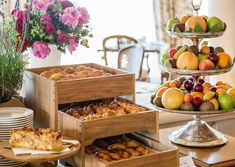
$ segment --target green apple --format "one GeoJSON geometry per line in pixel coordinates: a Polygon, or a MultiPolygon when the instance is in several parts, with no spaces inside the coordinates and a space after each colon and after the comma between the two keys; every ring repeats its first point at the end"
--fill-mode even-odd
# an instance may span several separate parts
{"type": "Polygon", "coordinates": [[[162,65],[164,65],[164,64],[166,61],[167,60],[171,59],[169,58],[171,57],[167,54],[169,53],[164,53],[161,58],[161,60],[160,60],[162,65]]]}
{"type": "Polygon", "coordinates": [[[223,94],[219,96],[218,99],[219,104],[221,108],[221,109],[226,110],[234,108],[234,104],[235,102],[234,102],[235,100],[233,96],[229,94],[223,94]]]}
{"type": "Polygon", "coordinates": [[[224,27],[224,23],[219,18],[215,17],[210,17],[207,21],[207,26],[208,32],[219,32],[223,31],[224,27]]]}
{"type": "Polygon", "coordinates": [[[173,24],[180,23],[180,20],[177,18],[171,18],[170,20],[169,18],[167,25],[168,31],[171,31],[173,26],[175,25],[173,24]]]}
{"type": "Polygon", "coordinates": [[[198,56],[197,56],[199,61],[203,60],[208,59],[209,55],[203,54],[198,54],[198,56]]]}

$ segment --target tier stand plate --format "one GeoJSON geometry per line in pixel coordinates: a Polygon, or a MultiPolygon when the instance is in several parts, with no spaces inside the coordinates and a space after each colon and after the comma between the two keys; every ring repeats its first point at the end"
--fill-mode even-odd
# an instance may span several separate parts
{"type": "Polygon", "coordinates": [[[216,130],[209,125],[204,121],[202,121],[199,115],[195,115],[197,116],[194,116],[194,120],[191,121],[183,127],[178,130],[173,132],[169,137],[170,141],[176,144],[179,144],[184,146],[197,147],[210,147],[222,145],[228,142],[224,135],[220,132],[216,130]]]}

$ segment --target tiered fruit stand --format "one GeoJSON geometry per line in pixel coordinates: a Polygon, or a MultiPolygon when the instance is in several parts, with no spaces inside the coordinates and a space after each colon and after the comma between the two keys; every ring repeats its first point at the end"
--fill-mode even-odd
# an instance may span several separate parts
{"type": "MultiPolygon", "coordinates": [[[[161,111],[173,113],[182,114],[192,115],[194,119],[186,125],[178,130],[172,133],[169,137],[170,141],[174,143],[186,146],[197,147],[211,147],[221,145],[226,143],[227,141],[226,137],[220,132],[216,130],[209,125],[204,121],[201,120],[201,116],[203,115],[222,114],[234,111],[234,109],[225,110],[205,111],[191,111],[175,110],[171,110],[156,106],[157,109],[161,111]]],[[[206,70],[188,70],[166,67],[162,65],[161,68],[165,71],[171,73],[169,74],[174,74],[192,76],[196,83],[200,77],[223,74],[230,71],[232,67],[224,69],[206,70]]],[[[200,33],[182,32],[178,32],[168,31],[168,33],[171,37],[189,39],[194,42],[194,45],[198,46],[203,39],[208,38],[215,38],[223,35],[225,31],[210,33],[212,32],[200,33]]]]}

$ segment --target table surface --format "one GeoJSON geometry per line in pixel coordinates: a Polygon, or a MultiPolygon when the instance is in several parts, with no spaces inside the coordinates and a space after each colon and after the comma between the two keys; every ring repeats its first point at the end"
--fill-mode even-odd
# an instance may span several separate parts
{"type": "Polygon", "coordinates": [[[56,154],[43,154],[37,155],[39,154],[31,155],[15,155],[11,149],[5,147],[9,145],[9,142],[7,141],[3,141],[1,142],[0,143],[0,155],[5,158],[15,161],[26,162],[34,163],[35,162],[39,163],[40,162],[45,162],[50,161],[67,158],[74,155],[80,148],[80,143],[76,145],[72,145],[70,148],[70,151],[56,154]]]}
{"type": "Polygon", "coordinates": [[[184,155],[190,155],[194,160],[195,165],[199,166],[200,167],[218,167],[235,166],[235,138],[230,136],[226,135],[227,140],[228,138],[228,143],[221,146],[219,146],[208,148],[200,148],[186,147],[178,145],[172,144],[170,141],[168,146],[178,148],[180,153],[184,155]]]}

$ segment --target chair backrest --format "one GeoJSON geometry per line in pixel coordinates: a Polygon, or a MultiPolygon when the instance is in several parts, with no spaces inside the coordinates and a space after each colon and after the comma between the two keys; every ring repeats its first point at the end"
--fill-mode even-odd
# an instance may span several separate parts
{"type": "Polygon", "coordinates": [[[135,45],[129,46],[120,50],[118,56],[118,68],[121,69],[131,72],[135,74],[135,79],[138,80],[139,80],[141,76],[143,60],[144,56],[144,49],[142,45],[136,44],[135,45]]]}
{"type": "Polygon", "coordinates": [[[118,51],[123,48],[127,46],[125,45],[137,44],[138,42],[135,38],[125,35],[111,35],[113,36],[109,36],[103,39],[103,49],[105,50],[109,50],[118,51]]]}

